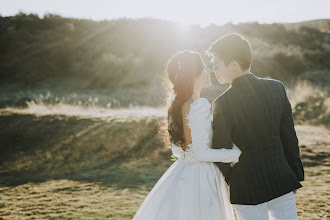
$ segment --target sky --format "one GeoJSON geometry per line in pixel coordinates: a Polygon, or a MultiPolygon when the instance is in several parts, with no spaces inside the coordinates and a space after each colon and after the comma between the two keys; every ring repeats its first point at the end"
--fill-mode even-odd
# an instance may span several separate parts
{"type": "Polygon", "coordinates": [[[330,18],[330,0],[237,0],[171,0],[0,0],[0,16],[11,16],[20,12],[37,14],[41,17],[47,13],[56,14],[66,17],[83,18],[97,20],[110,20],[124,17],[129,18],[141,18],[150,17],[175,21],[184,24],[199,24],[203,26],[210,24],[222,24],[230,22],[235,23],[255,22],[264,23],[270,23],[295,22],[318,19],[330,18]]]}

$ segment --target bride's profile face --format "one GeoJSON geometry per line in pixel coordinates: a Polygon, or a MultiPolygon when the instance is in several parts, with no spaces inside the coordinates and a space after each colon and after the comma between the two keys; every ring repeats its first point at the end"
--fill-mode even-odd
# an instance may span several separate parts
{"type": "Polygon", "coordinates": [[[212,85],[211,81],[211,77],[210,75],[211,71],[204,63],[204,67],[201,74],[200,75],[195,81],[201,89],[202,88],[206,88],[211,86],[212,85]]]}

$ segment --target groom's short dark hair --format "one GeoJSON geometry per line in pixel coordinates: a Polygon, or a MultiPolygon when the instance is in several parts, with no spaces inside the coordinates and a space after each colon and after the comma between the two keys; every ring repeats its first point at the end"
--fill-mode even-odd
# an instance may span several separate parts
{"type": "Polygon", "coordinates": [[[236,33],[233,33],[225,35],[214,42],[211,46],[206,52],[207,55],[212,56],[216,56],[221,59],[225,61],[226,65],[232,61],[237,61],[240,65],[240,66],[243,71],[248,69],[251,67],[252,57],[252,52],[251,47],[247,39],[240,35],[236,33]]]}

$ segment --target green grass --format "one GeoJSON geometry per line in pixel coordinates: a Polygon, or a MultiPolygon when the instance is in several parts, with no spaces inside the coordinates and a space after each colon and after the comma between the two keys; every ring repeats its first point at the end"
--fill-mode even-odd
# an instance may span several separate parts
{"type": "MultiPolygon", "coordinates": [[[[169,150],[164,148],[162,141],[157,132],[157,123],[162,117],[152,114],[138,114],[134,111],[130,114],[94,117],[83,114],[79,116],[47,114],[8,110],[0,110],[0,219],[118,219],[123,220],[132,218],[150,190],[160,177],[172,163],[169,150]]],[[[300,125],[296,127],[301,146],[302,158],[305,165],[306,179],[303,183],[303,188],[297,193],[297,206],[300,219],[327,219],[330,215],[328,210],[330,198],[330,161],[328,156],[330,148],[330,133],[328,128],[304,125],[300,125]]]]}

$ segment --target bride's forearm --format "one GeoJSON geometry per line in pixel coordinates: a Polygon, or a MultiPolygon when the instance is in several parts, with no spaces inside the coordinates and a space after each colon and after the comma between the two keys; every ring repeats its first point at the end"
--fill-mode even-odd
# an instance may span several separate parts
{"type": "Polygon", "coordinates": [[[197,159],[201,161],[208,162],[218,162],[227,163],[238,162],[241,152],[239,148],[235,147],[232,149],[212,149],[207,147],[207,148],[200,150],[197,149],[193,151],[196,158],[197,159]]]}

